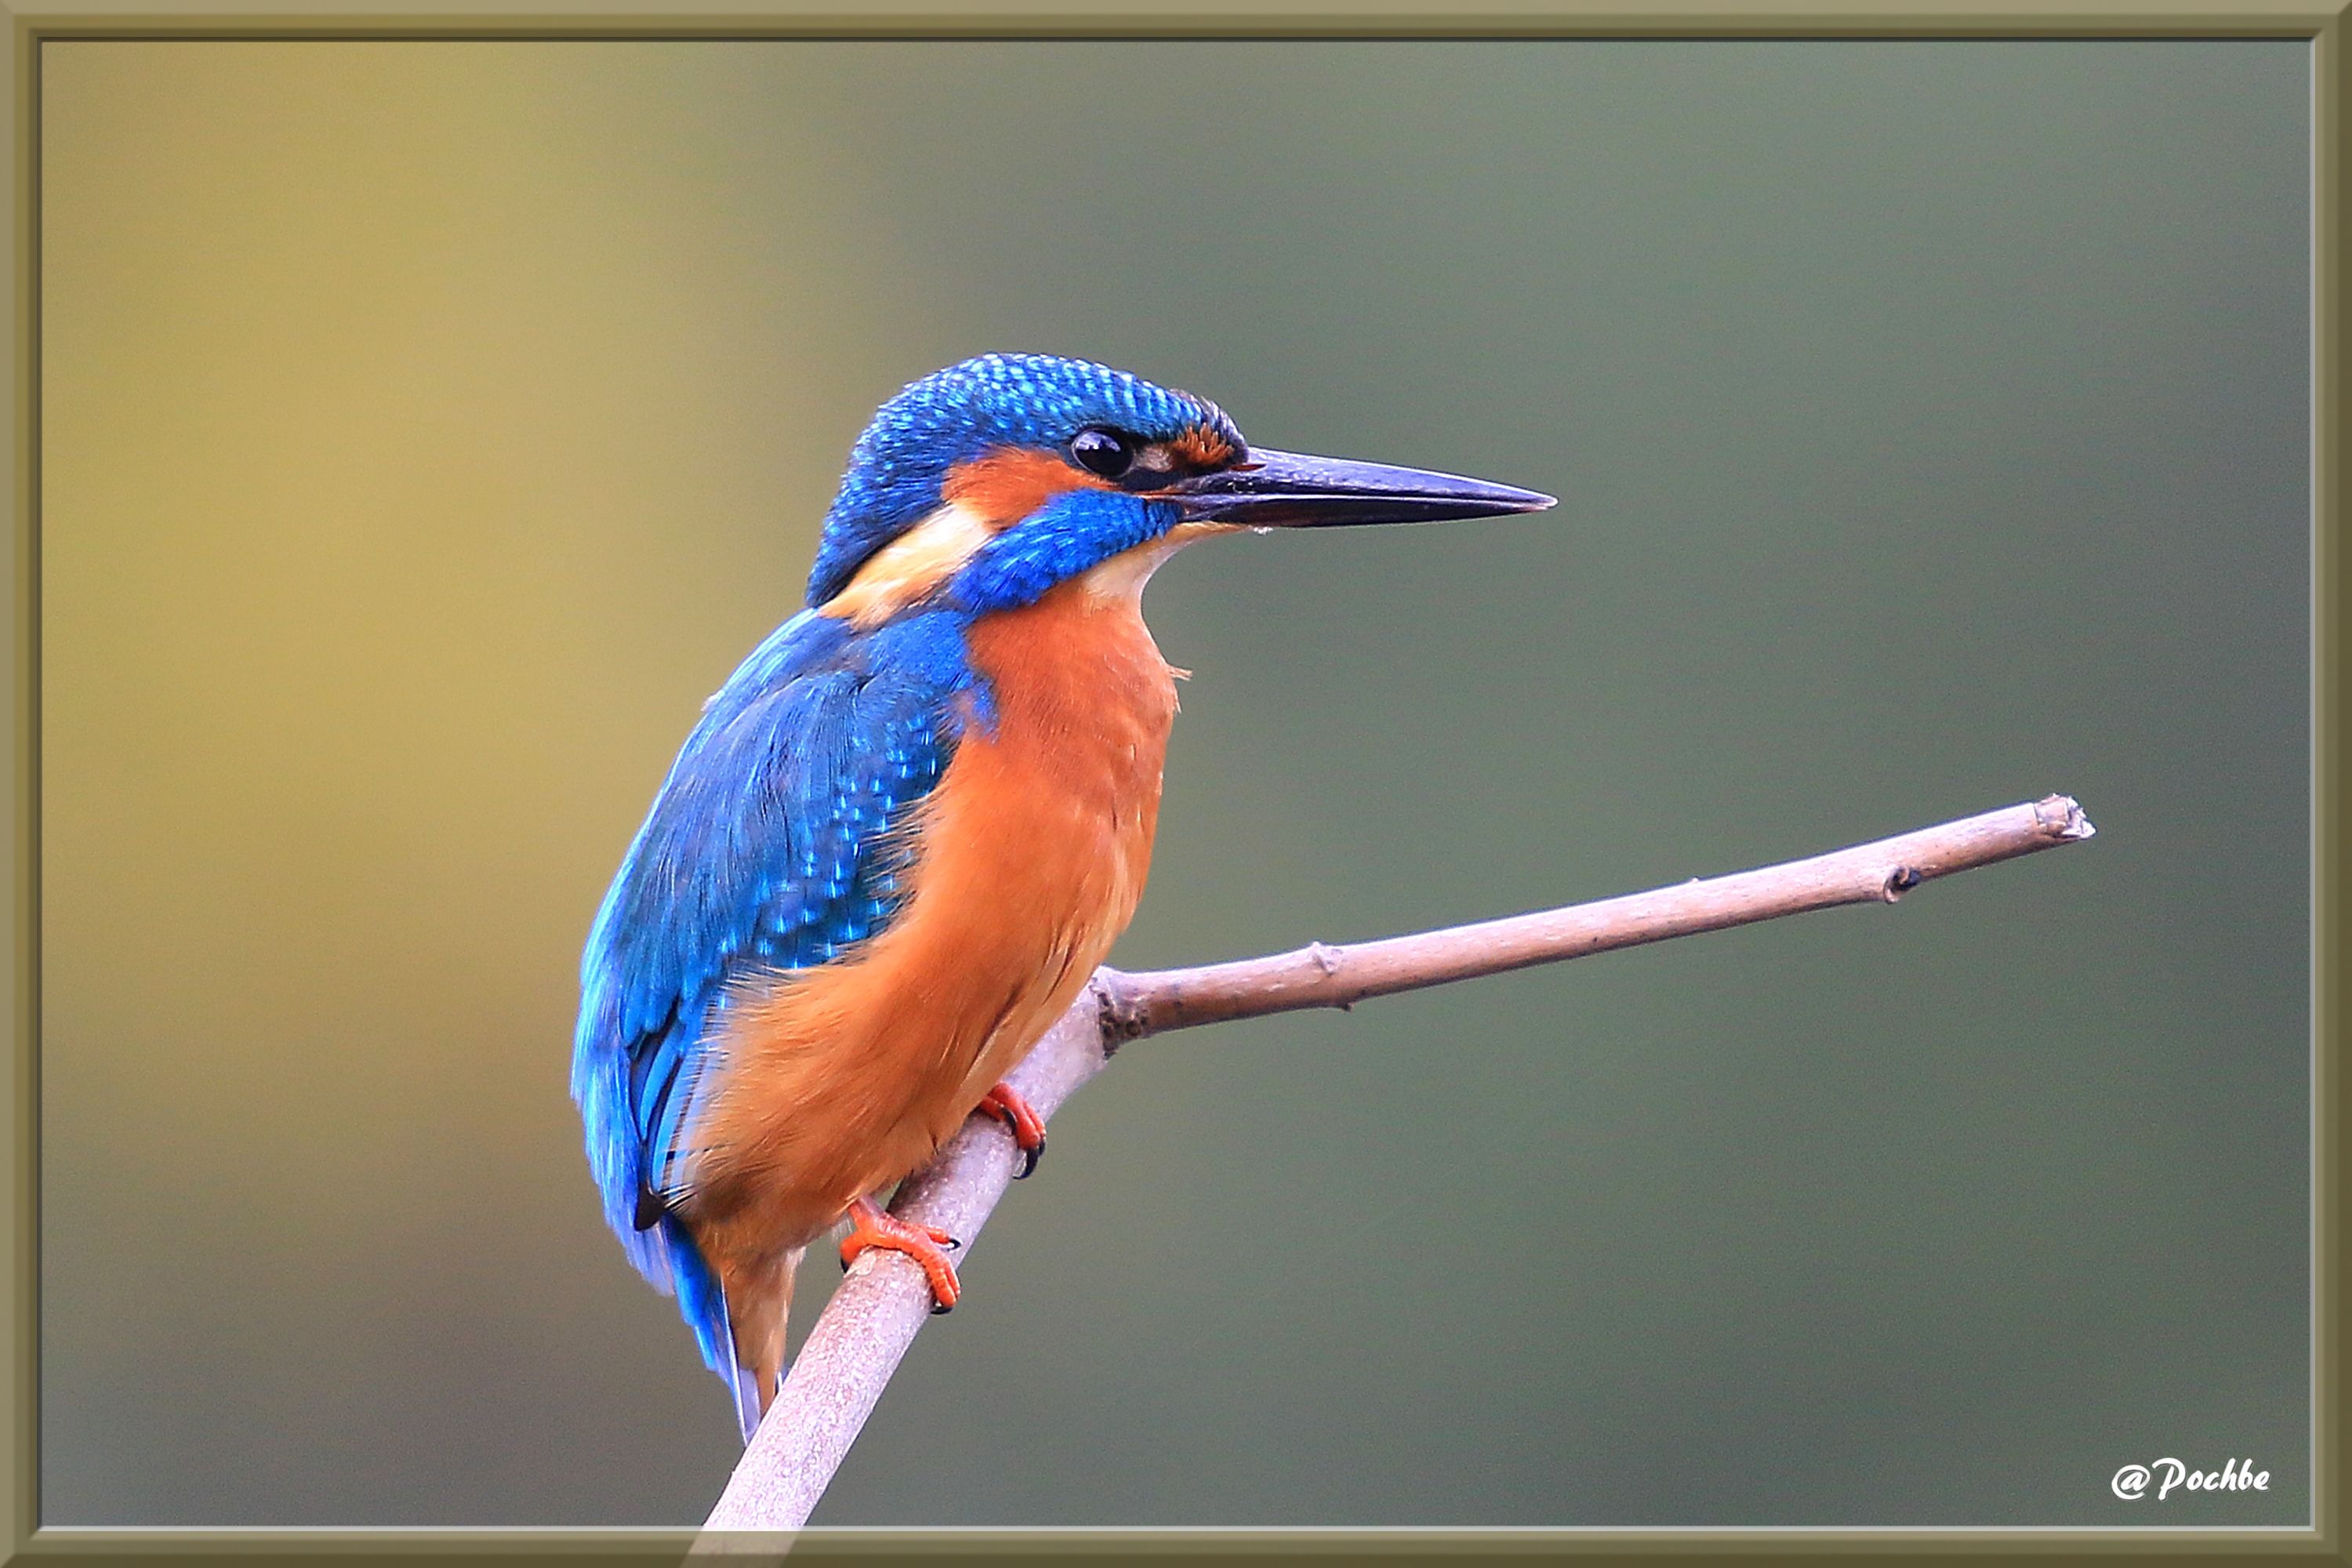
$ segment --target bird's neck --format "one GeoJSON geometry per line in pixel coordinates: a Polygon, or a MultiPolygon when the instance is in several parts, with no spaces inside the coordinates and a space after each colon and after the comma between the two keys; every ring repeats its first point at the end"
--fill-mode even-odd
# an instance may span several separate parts
{"type": "Polygon", "coordinates": [[[1131,547],[1101,562],[1072,580],[1091,599],[1103,605],[1124,605],[1140,626],[1140,597],[1152,574],[1176,552],[1202,539],[1239,531],[1230,524],[1186,521],[1143,543],[1131,547]]]}
{"type": "Polygon", "coordinates": [[[1114,562],[1057,585],[1033,604],[977,618],[968,634],[971,666],[988,683],[992,723],[965,738],[1006,749],[1045,790],[1081,812],[1098,812],[1142,832],[1138,850],[1147,856],[1160,794],[1166,740],[1177,708],[1173,670],[1162,658],[1139,613],[1139,592],[1149,567],[1114,562]]]}

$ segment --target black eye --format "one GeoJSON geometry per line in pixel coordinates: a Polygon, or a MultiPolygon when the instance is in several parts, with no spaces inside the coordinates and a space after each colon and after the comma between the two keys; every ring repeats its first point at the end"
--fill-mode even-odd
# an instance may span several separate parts
{"type": "Polygon", "coordinates": [[[1081,467],[1100,477],[1115,480],[1126,474],[1135,460],[1135,444],[1132,438],[1114,430],[1099,427],[1089,427],[1079,432],[1070,442],[1069,452],[1072,459],[1081,467]]]}

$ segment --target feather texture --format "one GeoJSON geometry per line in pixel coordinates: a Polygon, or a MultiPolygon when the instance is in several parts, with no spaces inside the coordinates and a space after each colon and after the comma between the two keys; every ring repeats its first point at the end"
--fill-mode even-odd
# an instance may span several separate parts
{"type": "MultiPolygon", "coordinates": [[[[920,1165],[1070,1000],[1131,918],[1146,876],[1174,699],[1172,679],[1127,593],[1105,596],[1081,574],[1047,587],[1040,565],[1072,552],[1069,510],[1046,508],[1035,534],[978,579],[990,601],[1025,601],[986,615],[941,606],[863,631],[807,612],[777,631],[712,700],[669,774],[600,912],[587,948],[572,1079],[608,1219],[646,1277],[677,1292],[707,1364],[766,1404],[780,1376],[791,1261],[849,1205],[920,1165]]],[[[1132,518],[1093,554],[1150,531],[1132,518]]]]}
{"type": "Polygon", "coordinates": [[[724,1072],[698,1125],[699,1179],[680,1211],[733,1304],[740,1352],[767,1400],[782,1368],[780,1257],[821,1235],[854,1200],[887,1185],[925,1162],[1070,1002],[1131,918],[1147,874],[1167,736],[1175,708],[1172,678],[1130,602],[1106,600],[1072,580],[1024,607],[973,622],[969,633],[972,667],[990,695],[990,722],[966,728],[937,787],[912,814],[905,903],[888,927],[852,955],[792,973],[751,973],[736,985],[715,1033],[724,1072]]]}
{"type": "Polygon", "coordinates": [[[666,1289],[675,1285],[712,1369],[726,1368],[716,1292],[695,1279],[701,1263],[667,1211],[693,1189],[696,1164],[687,1133],[718,1074],[711,1017],[727,1007],[729,980],[744,970],[784,971],[829,962],[886,927],[901,900],[906,846],[892,831],[942,775],[969,709],[954,700],[972,684],[959,616],[910,617],[860,637],[835,621],[803,613],[772,634],[712,699],[669,773],[607,895],[584,951],[572,1089],[583,1110],[590,1163],[604,1198],[606,1215],[643,1274],[666,1289]]]}

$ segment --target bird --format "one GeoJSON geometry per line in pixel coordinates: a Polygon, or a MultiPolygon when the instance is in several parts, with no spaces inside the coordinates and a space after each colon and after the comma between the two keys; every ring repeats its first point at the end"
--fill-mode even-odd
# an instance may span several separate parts
{"type": "Polygon", "coordinates": [[[784,1377],[793,1280],[807,1247],[845,1223],[841,1264],[876,1247],[913,1258],[942,1311],[960,1299],[951,1235],[888,1215],[882,1200],[975,1113],[1007,1123],[1029,1173],[1044,1148],[1043,1122],[1003,1078],[1086,985],[1135,912],[1150,861],[1177,679],[1143,623],[1139,598],[1157,566],[1192,542],[1252,531],[1472,519],[1544,510],[1552,496],[1454,475],[1253,447],[1214,402],[1082,359],[990,353],[917,379],[883,404],[857,441],[822,526],[803,607],[761,642],[703,706],[608,888],[583,949],[571,1083],[604,1216],[639,1272],[676,1300],[750,1440],[784,1377]]]}

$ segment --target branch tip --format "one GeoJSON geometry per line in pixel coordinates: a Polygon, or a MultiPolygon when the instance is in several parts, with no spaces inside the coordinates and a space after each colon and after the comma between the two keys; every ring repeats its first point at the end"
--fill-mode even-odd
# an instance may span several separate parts
{"type": "Polygon", "coordinates": [[[2085,840],[2095,836],[2096,830],[2075,798],[2066,795],[2053,795],[2034,803],[2036,827],[2047,837],[2068,842],[2085,840]]]}

